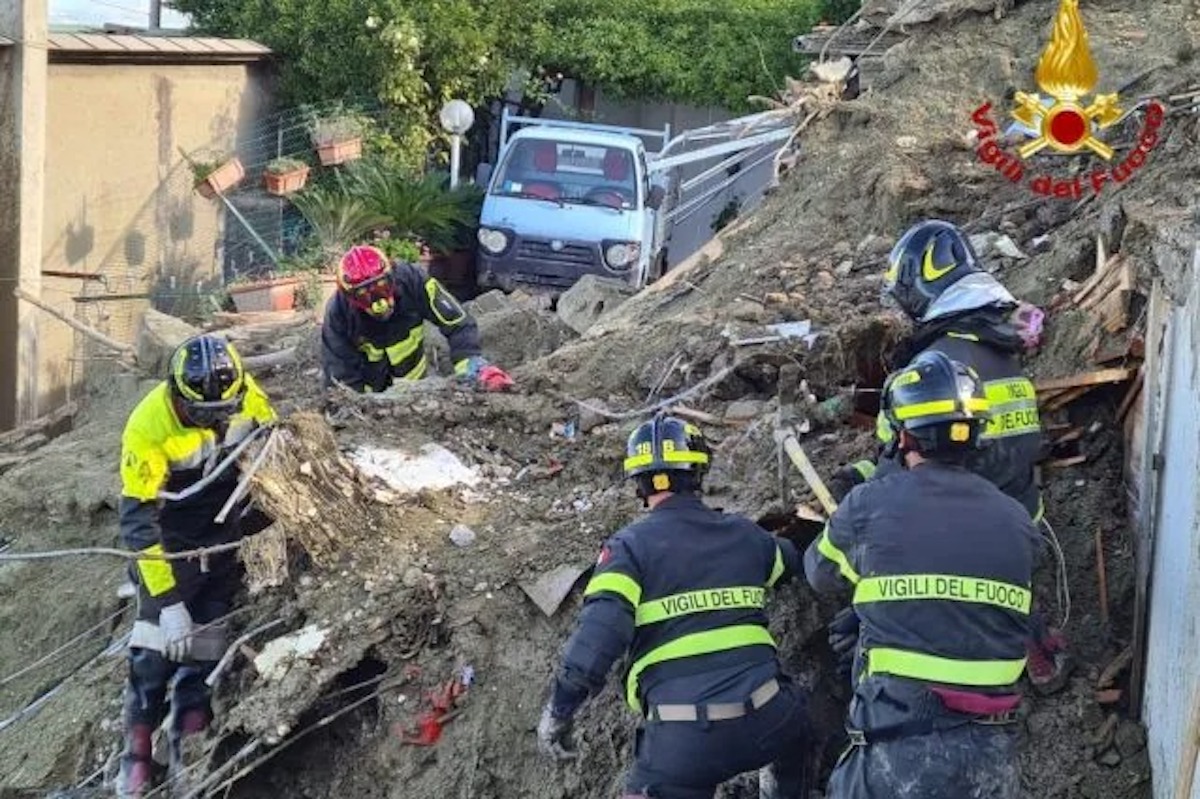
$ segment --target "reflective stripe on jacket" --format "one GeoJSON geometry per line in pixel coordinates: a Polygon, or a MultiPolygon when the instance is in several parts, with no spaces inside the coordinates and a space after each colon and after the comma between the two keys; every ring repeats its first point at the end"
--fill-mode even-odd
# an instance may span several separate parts
{"type": "Polygon", "coordinates": [[[724,690],[748,693],[778,672],[775,643],[767,628],[764,591],[799,572],[799,554],[788,540],[778,540],[748,519],[707,508],[697,496],[677,495],[666,500],[646,516],[613,536],[605,545],[585,593],[585,604],[578,627],[566,647],[559,682],[578,686],[577,698],[598,691],[615,660],[628,648],[631,662],[624,679],[626,700],[632,709],[644,712],[646,703],[704,701],[724,690]],[[656,698],[657,689],[670,683],[672,696],[656,698]]]}
{"type": "Polygon", "coordinates": [[[448,340],[452,363],[481,354],[477,325],[474,320],[440,282],[410,264],[397,263],[393,265],[394,313],[386,320],[377,320],[356,309],[339,293],[329,300],[321,333],[324,378],[327,386],[336,380],[358,391],[381,391],[387,388],[394,378],[415,380],[424,377],[428,367],[425,351],[424,325],[427,321],[435,325],[448,340]]]}
{"type": "MultiPolygon", "coordinates": [[[[120,519],[121,534],[126,547],[153,552],[176,551],[220,543],[227,526],[214,524],[214,519],[237,485],[241,472],[235,463],[201,491],[185,499],[160,503],[159,492],[181,492],[205,476],[257,427],[276,420],[276,414],[258,383],[247,373],[247,389],[241,410],[230,419],[224,438],[218,441],[215,431],[185,426],[176,415],[166,380],[150,391],[132,411],[123,430],[120,469],[122,488],[120,519]]],[[[145,586],[156,596],[172,590],[174,583],[169,561],[137,561],[145,586]]]]}
{"type": "MultiPolygon", "coordinates": [[[[1032,383],[1022,372],[1018,356],[1000,351],[979,341],[973,333],[948,332],[931,343],[924,351],[938,351],[974,369],[983,381],[991,418],[983,434],[984,447],[968,464],[973,471],[989,479],[1007,494],[1020,502],[1036,522],[1041,518],[1041,499],[1035,476],[1035,468],[1041,445],[1041,427],[1036,392],[1032,383]]],[[[892,432],[881,412],[877,424],[877,435],[884,444],[891,440],[892,432]]],[[[880,476],[899,469],[899,463],[881,464],[880,476]]]]}
{"type": "Polygon", "coordinates": [[[804,556],[808,580],[818,591],[854,590],[854,606],[861,620],[859,676],[885,674],[934,683],[986,689],[1006,689],[1019,680],[1025,665],[1025,639],[1029,636],[1030,585],[1036,532],[1029,516],[1017,502],[978,475],[961,468],[929,462],[859,485],[848,494],[804,556]]]}

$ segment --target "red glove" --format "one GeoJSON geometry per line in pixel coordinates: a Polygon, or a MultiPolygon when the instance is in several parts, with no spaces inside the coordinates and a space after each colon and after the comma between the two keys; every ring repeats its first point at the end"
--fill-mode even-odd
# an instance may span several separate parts
{"type": "Polygon", "coordinates": [[[493,392],[503,391],[513,386],[514,382],[508,374],[498,367],[493,365],[489,365],[482,368],[479,373],[477,379],[479,383],[486,391],[493,392]]]}

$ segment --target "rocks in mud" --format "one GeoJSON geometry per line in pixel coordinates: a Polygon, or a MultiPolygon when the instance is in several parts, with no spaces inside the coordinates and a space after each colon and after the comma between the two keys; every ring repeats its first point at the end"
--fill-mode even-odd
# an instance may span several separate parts
{"type": "Polygon", "coordinates": [[[200,333],[198,329],[180,319],[153,309],[146,309],[136,337],[137,362],[150,376],[161,377],[166,375],[171,356],[177,347],[187,339],[200,333]]]}
{"type": "Polygon", "coordinates": [[[1008,235],[993,231],[969,236],[970,243],[980,257],[985,259],[991,257],[1023,260],[1028,257],[1008,235]]]}
{"type": "Polygon", "coordinates": [[[460,524],[454,527],[449,534],[450,541],[459,547],[466,547],[474,543],[477,537],[476,533],[470,528],[464,525],[460,524]]]}
{"type": "Polygon", "coordinates": [[[605,314],[624,302],[635,293],[634,289],[623,281],[591,275],[586,275],[558,298],[557,312],[560,319],[579,334],[583,334],[598,320],[605,314]]]}
{"type": "Polygon", "coordinates": [[[1147,740],[1145,730],[1140,724],[1127,719],[1120,722],[1115,735],[1115,745],[1117,750],[1122,756],[1127,758],[1137,754],[1145,749],[1147,740]]]}
{"type": "Polygon", "coordinates": [[[723,418],[727,422],[743,422],[755,419],[767,411],[768,403],[755,400],[738,400],[728,406],[723,418]]]}
{"type": "Polygon", "coordinates": [[[605,402],[597,398],[585,399],[586,405],[579,405],[579,417],[578,430],[582,433],[586,433],[610,421],[608,417],[593,408],[608,410],[605,402]]]}

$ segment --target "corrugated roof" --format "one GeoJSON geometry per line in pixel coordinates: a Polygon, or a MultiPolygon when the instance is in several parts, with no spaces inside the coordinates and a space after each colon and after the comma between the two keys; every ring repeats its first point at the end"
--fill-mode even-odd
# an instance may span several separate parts
{"type": "Polygon", "coordinates": [[[204,37],[121,34],[51,32],[48,37],[49,58],[53,62],[80,62],[103,61],[136,62],[142,61],[194,63],[233,62],[250,62],[268,57],[272,53],[268,47],[250,40],[204,37]]]}

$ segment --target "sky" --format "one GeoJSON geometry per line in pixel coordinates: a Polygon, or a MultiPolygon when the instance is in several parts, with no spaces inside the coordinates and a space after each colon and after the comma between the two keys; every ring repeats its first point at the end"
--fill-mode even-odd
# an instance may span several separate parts
{"type": "MultiPolygon", "coordinates": [[[[149,18],[149,0],[49,0],[49,25],[101,25],[106,23],[147,26],[149,18]]],[[[186,16],[164,8],[162,22],[163,28],[176,28],[186,26],[186,16]]]]}

